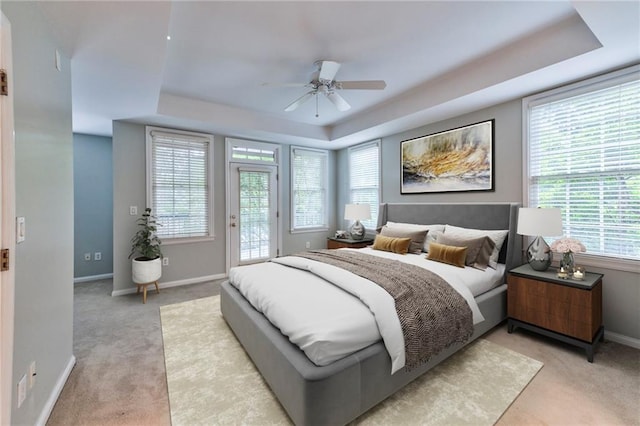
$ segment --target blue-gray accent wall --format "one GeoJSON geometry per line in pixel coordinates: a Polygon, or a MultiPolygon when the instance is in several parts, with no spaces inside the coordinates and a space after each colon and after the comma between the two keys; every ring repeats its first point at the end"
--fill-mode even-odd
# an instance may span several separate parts
{"type": "Polygon", "coordinates": [[[74,278],[93,277],[113,273],[113,176],[112,153],[112,138],[106,137],[75,133],[73,137],[74,153],[74,256],[74,278]],[[96,252],[101,254],[101,260],[94,259],[96,252]],[[86,253],[90,254],[90,260],[85,260],[86,253]]]}

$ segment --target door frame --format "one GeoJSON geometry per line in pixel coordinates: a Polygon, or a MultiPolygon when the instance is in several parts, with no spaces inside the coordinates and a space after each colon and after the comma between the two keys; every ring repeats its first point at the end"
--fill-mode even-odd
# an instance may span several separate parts
{"type": "Polygon", "coordinates": [[[0,272],[0,424],[11,424],[12,396],[13,353],[14,333],[15,287],[15,158],[14,128],[12,56],[11,43],[11,24],[2,12],[0,18],[0,67],[6,71],[8,76],[8,96],[0,96],[0,196],[2,204],[0,212],[0,241],[3,248],[9,249],[10,257],[9,271],[0,272]]]}
{"type": "Polygon", "coordinates": [[[230,217],[231,213],[230,195],[231,163],[238,163],[249,164],[255,166],[275,166],[276,168],[277,207],[277,253],[282,253],[282,197],[282,189],[281,156],[282,150],[280,145],[276,144],[233,138],[225,138],[225,226],[226,248],[226,275],[228,275],[231,267],[231,221],[230,217]],[[232,158],[234,146],[272,150],[274,153],[275,161],[271,162],[261,161],[241,160],[236,158],[232,158]]]}
{"type": "Polygon", "coordinates": [[[227,228],[229,232],[229,262],[231,267],[254,263],[259,263],[278,255],[277,236],[279,232],[278,219],[278,180],[277,176],[278,172],[276,165],[260,165],[234,162],[230,162],[229,165],[229,206],[230,214],[228,215],[230,226],[227,228]],[[256,173],[267,174],[269,178],[269,189],[270,187],[269,201],[270,213],[275,212],[277,217],[269,219],[271,229],[275,232],[270,232],[269,247],[269,253],[267,258],[263,258],[242,262],[241,257],[240,244],[242,224],[239,205],[240,199],[240,185],[238,179],[241,172],[252,172],[256,173]],[[239,246],[234,248],[234,243],[239,246]],[[234,195],[234,191],[239,192],[234,195]],[[232,215],[236,215],[235,220],[232,215]]]}

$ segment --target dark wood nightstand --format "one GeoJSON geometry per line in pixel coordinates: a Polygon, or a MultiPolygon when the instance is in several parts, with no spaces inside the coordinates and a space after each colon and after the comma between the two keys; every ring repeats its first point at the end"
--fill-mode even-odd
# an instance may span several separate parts
{"type": "Polygon", "coordinates": [[[374,239],[365,237],[365,238],[360,240],[356,240],[348,238],[341,238],[329,237],[327,240],[327,249],[348,248],[362,248],[373,244],[374,239]]]}
{"type": "Polygon", "coordinates": [[[557,278],[557,271],[552,268],[543,272],[533,270],[529,265],[525,264],[510,271],[507,278],[508,288],[508,332],[512,333],[516,327],[521,327],[585,349],[588,361],[592,363],[595,345],[603,339],[604,329],[602,322],[602,274],[586,272],[584,281],[557,278]]]}

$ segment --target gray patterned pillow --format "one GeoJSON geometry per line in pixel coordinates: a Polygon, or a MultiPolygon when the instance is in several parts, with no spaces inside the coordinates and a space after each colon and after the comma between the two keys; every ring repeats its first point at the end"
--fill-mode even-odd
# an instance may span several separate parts
{"type": "Polygon", "coordinates": [[[380,234],[387,237],[402,238],[411,238],[411,243],[409,249],[409,253],[421,253],[425,239],[427,234],[427,230],[409,230],[394,228],[384,225],[380,231],[380,234]]]}
{"type": "Polygon", "coordinates": [[[496,270],[500,250],[508,234],[509,230],[482,230],[458,227],[446,224],[444,234],[450,237],[454,237],[468,239],[477,238],[487,236],[496,244],[491,255],[488,266],[496,270]]]}
{"type": "Polygon", "coordinates": [[[484,271],[488,265],[492,254],[496,244],[487,236],[475,238],[463,238],[442,234],[437,237],[437,243],[452,246],[463,247],[467,248],[465,263],[467,265],[484,271]]]}
{"type": "Polygon", "coordinates": [[[427,230],[427,235],[424,241],[422,250],[428,254],[429,248],[429,242],[437,242],[437,236],[443,233],[446,225],[440,224],[432,224],[426,225],[406,223],[388,221],[386,225],[391,228],[397,229],[401,229],[409,231],[427,230]]]}

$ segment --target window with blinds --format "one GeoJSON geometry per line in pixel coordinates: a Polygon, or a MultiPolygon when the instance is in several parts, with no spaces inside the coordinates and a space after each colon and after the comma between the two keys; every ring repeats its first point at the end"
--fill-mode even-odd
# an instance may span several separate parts
{"type": "Polygon", "coordinates": [[[233,145],[231,147],[231,159],[235,161],[248,162],[276,163],[276,153],[274,149],[259,148],[243,146],[233,145]]]}
{"type": "Polygon", "coordinates": [[[292,188],[291,217],[291,231],[322,230],[328,229],[327,187],[328,183],[328,152],[324,150],[315,150],[297,147],[291,147],[291,184],[292,188]]]}
{"type": "Polygon", "coordinates": [[[529,207],[558,207],[562,211],[564,236],[580,239],[589,254],[625,259],[640,260],[640,70],[636,66],[632,73],[628,70],[575,85],[563,90],[558,90],[525,99],[524,106],[528,143],[527,186],[529,207]]]}
{"type": "Polygon", "coordinates": [[[147,128],[147,159],[148,203],[161,226],[158,229],[158,237],[165,239],[213,237],[211,204],[212,196],[211,174],[212,154],[212,139],[210,135],[153,128],[147,128]]]}
{"type": "Polygon", "coordinates": [[[365,228],[370,230],[375,229],[377,225],[378,211],[380,200],[380,192],[379,188],[380,184],[380,147],[379,141],[375,141],[350,148],[348,149],[349,163],[349,203],[356,204],[369,204],[371,209],[371,219],[360,221],[364,224],[365,228]]]}

